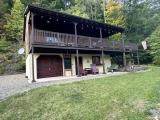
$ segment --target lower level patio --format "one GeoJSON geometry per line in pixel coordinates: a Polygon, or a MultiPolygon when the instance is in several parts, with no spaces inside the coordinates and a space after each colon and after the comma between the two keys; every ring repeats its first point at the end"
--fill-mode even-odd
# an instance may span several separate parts
{"type": "Polygon", "coordinates": [[[55,77],[45,78],[37,79],[36,82],[38,83],[49,82],[53,82],[57,84],[66,83],[76,82],[77,81],[88,80],[100,78],[114,76],[126,74],[129,72],[115,72],[111,73],[113,72],[109,72],[105,74],[97,74],[95,75],[91,74],[84,76],[79,77],[75,76],[65,76],[55,77]]]}

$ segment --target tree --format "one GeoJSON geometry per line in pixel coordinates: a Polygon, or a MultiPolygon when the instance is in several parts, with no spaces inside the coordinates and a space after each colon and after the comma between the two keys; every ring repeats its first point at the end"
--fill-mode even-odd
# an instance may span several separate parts
{"type": "Polygon", "coordinates": [[[103,0],[84,0],[84,4],[86,8],[86,11],[85,11],[91,20],[99,21],[100,22],[104,22],[103,9],[103,0]]]}
{"type": "Polygon", "coordinates": [[[98,1],[99,0],[74,0],[74,3],[72,0],[72,3],[68,8],[63,10],[63,11],[68,13],[74,15],[80,16],[86,18],[97,21],[101,22],[105,21],[103,19],[103,13],[102,4],[102,0],[98,1]]]}
{"type": "Polygon", "coordinates": [[[75,4],[73,4],[65,10],[62,11],[73,15],[74,15],[86,18],[90,18],[89,17],[86,12],[86,8],[83,1],[75,0],[74,3],[75,4]]]}
{"type": "Polygon", "coordinates": [[[159,25],[156,29],[151,35],[149,39],[150,51],[150,52],[153,57],[153,62],[158,65],[160,65],[160,27],[159,25]]]}
{"type": "Polygon", "coordinates": [[[7,24],[3,27],[5,27],[6,35],[6,40],[9,41],[16,42],[20,42],[22,40],[23,24],[23,15],[24,7],[20,0],[15,0],[14,5],[11,11],[11,15],[8,15],[6,19],[7,19],[7,24]]]}
{"type": "MultiPolygon", "coordinates": [[[[123,5],[120,3],[116,2],[112,0],[109,0],[106,6],[105,15],[106,15],[105,18],[106,21],[105,22],[110,24],[118,26],[125,27],[125,20],[123,14],[123,10],[122,12],[123,5]]],[[[112,36],[111,39],[116,40],[120,40],[121,36],[121,34],[119,33],[117,34],[112,36]]]]}
{"type": "MultiPolygon", "coordinates": [[[[6,15],[6,25],[4,26],[5,30],[5,36],[1,37],[0,42],[1,50],[0,48],[1,56],[3,56],[3,60],[0,61],[4,61],[3,64],[0,64],[0,68],[6,68],[5,69],[5,70],[3,69],[3,71],[12,72],[14,72],[23,68],[24,70],[24,60],[23,62],[24,57],[17,54],[18,49],[22,46],[23,21],[23,15],[24,7],[20,0],[15,0],[14,3],[13,7],[10,14],[6,15]]],[[[2,73],[2,70],[0,69],[1,74],[2,73]]]]}
{"type": "Polygon", "coordinates": [[[154,31],[155,27],[159,24],[159,17],[155,11],[152,4],[152,6],[150,5],[154,2],[149,1],[139,0],[125,0],[124,7],[123,9],[125,18],[126,30],[126,36],[128,40],[129,41],[137,43],[142,41],[146,39],[146,38],[150,36],[150,34],[154,31]]]}
{"type": "MultiPolygon", "coordinates": [[[[139,44],[141,44],[141,40],[142,41],[149,37],[155,29],[157,25],[158,26],[160,22],[159,9],[158,7],[160,4],[159,0],[152,1],[150,0],[124,0],[123,14],[125,18],[125,24],[126,28],[125,35],[126,36],[125,40],[131,42],[139,44]],[[156,10],[155,8],[156,5],[156,10]]],[[[148,51],[144,51],[141,47],[139,50],[140,62],[143,63],[145,62],[146,63],[151,61],[152,57],[148,51]]]]}
{"type": "Polygon", "coordinates": [[[125,22],[122,10],[123,7],[122,4],[121,4],[117,2],[112,1],[114,0],[109,0],[109,1],[106,6],[106,12],[105,10],[106,14],[106,17],[105,15],[106,19],[106,23],[107,23],[119,26],[125,27],[125,22]]]}
{"type": "Polygon", "coordinates": [[[1,0],[0,3],[0,37],[4,32],[4,25],[6,22],[5,17],[4,19],[5,14],[9,13],[13,3],[12,4],[12,0],[1,0]]]}

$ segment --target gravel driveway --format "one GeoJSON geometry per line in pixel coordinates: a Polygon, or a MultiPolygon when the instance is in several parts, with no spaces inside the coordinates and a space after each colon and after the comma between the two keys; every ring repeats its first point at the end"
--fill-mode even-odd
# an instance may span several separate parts
{"type": "Polygon", "coordinates": [[[28,81],[25,77],[25,74],[8,75],[4,76],[0,76],[0,101],[8,97],[9,96],[13,95],[17,93],[21,93],[25,91],[31,90],[31,89],[43,86],[46,86],[54,84],[59,84],[70,83],[76,81],[87,80],[99,78],[105,77],[114,76],[125,74],[126,74],[125,72],[123,73],[117,73],[111,74],[113,73],[108,74],[98,75],[85,76],[81,77],[76,77],[76,76],[71,79],[72,78],[60,80],[49,81],[47,82],[42,82],[28,83],[28,81]]]}
{"type": "Polygon", "coordinates": [[[2,100],[8,97],[9,96],[13,95],[17,93],[21,93],[25,91],[27,91],[31,89],[43,86],[46,86],[50,84],[49,82],[43,83],[31,83],[33,84],[28,83],[28,81],[26,77],[25,79],[25,74],[15,74],[17,75],[12,75],[0,76],[0,100],[2,100]]]}
{"type": "Polygon", "coordinates": [[[54,81],[41,83],[28,83],[28,81],[26,77],[25,79],[25,74],[15,74],[17,75],[12,75],[0,76],[0,100],[2,100],[8,97],[17,93],[21,93],[32,89],[35,88],[43,86],[47,86],[52,84],[56,84],[58,82],[54,81]]]}
{"type": "Polygon", "coordinates": [[[30,85],[25,77],[25,74],[19,74],[15,75],[10,75],[4,76],[0,76],[0,99],[3,99],[8,96],[15,94],[15,93],[23,91],[27,89],[30,85]]]}

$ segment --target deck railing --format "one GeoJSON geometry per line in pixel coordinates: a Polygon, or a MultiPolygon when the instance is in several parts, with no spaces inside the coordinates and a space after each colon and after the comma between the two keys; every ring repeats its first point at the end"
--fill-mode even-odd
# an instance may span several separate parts
{"type": "Polygon", "coordinates": [[[76,43],[75,36],[76,35],[62,33],[46,31],[42,30],[34,29],[34,32],[33,39],[32,43],[37,44],[51,45],[55,46],[70,47],[87,48],[99,49],[103,48],[105,50],[119,51],[123,51],[125,47],[125,50],[133,51],[137,50],[137,46],[135,44],[129,43],[124,45],[124,47],[123,48],[123,43],[118,41],[111,41],[107,39],[103,39],[101,40],[100,38],[90,37],[82,36],[78,35],[77,37],[77,41],[76,43]]]}

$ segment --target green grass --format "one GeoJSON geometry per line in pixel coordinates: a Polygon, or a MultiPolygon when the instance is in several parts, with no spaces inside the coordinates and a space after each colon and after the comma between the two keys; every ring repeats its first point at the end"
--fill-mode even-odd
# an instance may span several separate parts
{"type": "Polygon", "coordinates": [[[0,102],[0,119],[5,120],[145,120],[149,119],[149,109],[157,107],[160,102],[160,68],[156,67],[151,67],[151,71],[140,73],[132,73],[121,76],[118,76],[100,79],[87,81],[83,81],[69,84],[53,86],[46,87],[35,89],[25,93],[10,97],[7,100],[0,102]]]}

